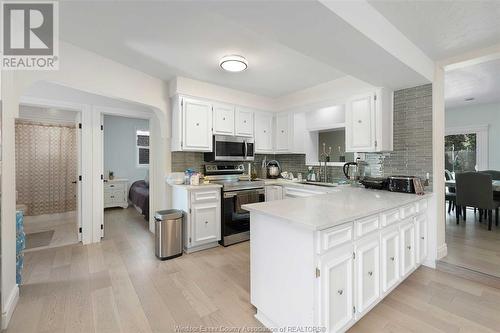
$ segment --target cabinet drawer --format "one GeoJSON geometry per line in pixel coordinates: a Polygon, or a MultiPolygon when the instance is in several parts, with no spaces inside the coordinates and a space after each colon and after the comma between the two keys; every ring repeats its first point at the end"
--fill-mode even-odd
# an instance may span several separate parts
{"type": "Polygon", "coordinates": [[[400,209],[394,209],[380,214],[382,227],[385,227],[392,224],[400,221],[400,209]]]}
{"type": "Polygon", "coordinates": [[[119,190],[124,191],[124,184],[122,184],[104,183],[104,190],[112,191],[119,190]]]}
{"type": "Polygon", "coordinates": [[[219,190],[211,190],[209,191],[196,191],[192,192],[191,197],[192,202],[200,202],[217,201],[219,200],[219,196],[220,194],[219,190]]]}
{"type": "Polygon", "coordinates": [[[104,192],[104,201],[107,202],[111,203],[114,202],[123,202],[124,200],[124,192],[121,190],[109,190],[104,192]]]}
{"type": "Polygon", "coordinates": [[[417,210],[415,210],[419,213],[425,212],[427,209],[428,203],[426,199],[422,200],[421,200],[416,203],[417,210]]]}
{"type": "Polygon", "coordinates": [[[407,205],[400,208],[400,215],[401,219],[405,219],[416,214],[416,204],[414,203],[407,205]]]}
{"type": "Polygon", "coordinates": [[[373,215],[375,216],[370,216],[370,217],[355,221],[354,225],[355,227],[355,232],[356,238],[359,238],[369,233],[379,229],[380,224],[379,221],[379,216],[377,215],[373,215]]]}
{"type": "Polygon", "coordinates": [[[317,252],[321,253],[327,251],[330,249],[340,245],[345,244],[353,240],[353,228],[352,223],[349,224],[325,230],[320,232],[320,247],[317,252]]]}

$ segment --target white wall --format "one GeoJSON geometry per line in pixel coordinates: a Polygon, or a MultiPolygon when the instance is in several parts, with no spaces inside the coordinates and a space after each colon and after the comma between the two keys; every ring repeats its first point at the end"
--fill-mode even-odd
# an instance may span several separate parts
{"type": "Polygon", "coordinates": [[[33,121],[38,122],[50,123],[65,124],[74,124],[77,122],[78,114],[77,112],[64,110],[53,108],[44,108],[24,105],[20,105],[19,118],[21,119],[33,121]]]}
{"type": "Polygon", "coordinates": [[[105,115],[104,120],[104,176],[108,177],[108,171],[113,171],[115,178],[125,178],[129,180],[129,185],[137,180],[144,179],[149,168],[144,166],[138,166],[137,161],[137,151],[135,139],[136,130],[149,130],[149,122],[143,119],[131,118],[117,116],[105,115]]]}
{"type": "Polygon", "coordinates": [[[494,104],[480,104],[450,109],[446,107],[445,114],[445,125],[446,129],[456,127],[464,127],[488,125],[488,150],[489,164],[488,169],[500,170],[500,103],[496,103],[494,104]]]}

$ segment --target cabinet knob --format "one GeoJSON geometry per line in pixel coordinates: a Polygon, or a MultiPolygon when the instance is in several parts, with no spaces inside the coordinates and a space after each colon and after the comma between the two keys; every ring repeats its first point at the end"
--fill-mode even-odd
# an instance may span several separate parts
{"type": "Polygon", "coordinates": [[[395,259],[394,255],[393,257],[390,257],[391,262],[392,261],[396,260],[395,259]]]}
{"type": "Polygon", "coordinates": [[[111,196],[111,198],[114,198],[114,196],[111,196]]]}
{"type": "Polygon", "coordinates": [[[423,236],[420,238],[423,240],[426,238],[423,236]]]}
{"type": "Polygon", "coordinates": [[[338,294],[341,295],[343,294],[343,290],[341,288],[339,291],[338,289],[338,294]]]}
{"type": "Polygon", "coordinates": [[[247,121],[246,120],[243,121],[246,125],[247,121]]]}
{"type": "Polygon", "coordinates": [[[372,276],[373,274],[372,270],[371,272],[370,270],[368,273],[369,276],[372,276]]]}
{"type": "Polygon", "coordinates": [[[196,126],[199,126],[199,123],[196,123],[196,126]]]}
{"type": "Polygon", "coordinates": [[[208,224],[208,221],[205,221],[205,224],[208,224]]]}
{"type": "Polygon", "coordinates": [[[224,122],[226,119],[224,116],[223,118],[224,122]]]}
{"type": "Polygon", "coordinates": [[[284,133],[284,130],[281,130],[281,133],[284,133]]]}
{"type": "Polygon", "coordinates": [[[411,246],[407,246],[408,250],[411,250],[411,246]]]}
{"type": "Polygon", "coordinates": [[[266,130],[262,131],[265,133],[266,133],[266,130]]]}

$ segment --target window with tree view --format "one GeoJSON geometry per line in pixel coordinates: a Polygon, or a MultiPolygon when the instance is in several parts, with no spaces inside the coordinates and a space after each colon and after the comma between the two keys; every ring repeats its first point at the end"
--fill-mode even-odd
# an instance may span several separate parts
{"type": "Polygon", "coordinates": [[[460,172],[475,171],[477,168],[477,142],[476,133],[466,134],[449,135],[445,136],[445,168],[452,172],[460,172]]]}

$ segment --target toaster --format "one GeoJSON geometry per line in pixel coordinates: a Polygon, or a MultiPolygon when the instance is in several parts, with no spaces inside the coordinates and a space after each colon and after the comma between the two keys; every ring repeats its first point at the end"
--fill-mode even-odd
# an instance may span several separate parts
{"type": "Polygon", "coordinates": [[[419,177],[411,176],[391,176],[389,177],[388,178],[388,190],[393,192],[414,193],[415,193],[415,188],[413,180],[419,177]]]}

